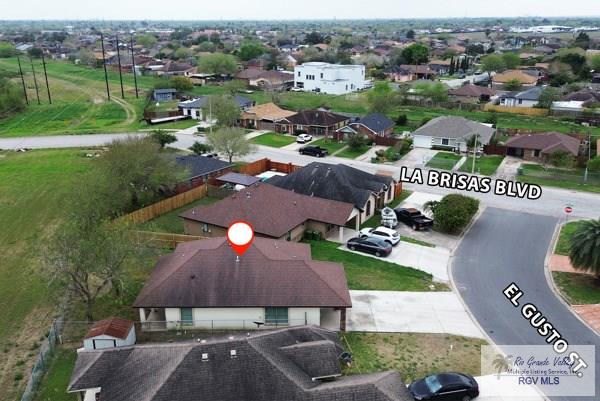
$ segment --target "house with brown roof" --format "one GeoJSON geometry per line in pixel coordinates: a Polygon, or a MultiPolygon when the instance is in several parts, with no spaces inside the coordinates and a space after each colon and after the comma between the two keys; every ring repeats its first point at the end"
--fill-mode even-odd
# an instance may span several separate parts
{"type": "Polygon", "coordinates": [[[266,70],[253,68],[249,69],[245,69],[239,72],[235,75],[235,79],[241,80],[249,86],[263,89],[272,90],[277,89],[279,90],[288,89],[292,87],[294,83],[294,77],[293,73],[284,71],[266,70]]]}
{"type": "Polygon", "coordinates": [[[94,323],[90,328],[84,338],[84,349],[99,349],[121,347],[134,345],[136,342],[136,335],[133,321],[115,317],[111,317],[94,323]]]}
{"type": "Polygon", "coordinates": [[[336,330],[346,330],[346,309],[352,306],[343,265],[337,263],[311,260],[311,245],[256,237],[244,255],[238,256],[225,238],[214,238],[180,244],[173,253],[161,257],[133,305],[139,312],[143,330],[154,330],[180,328],[223,329],[253,329],[309,325],[322,326],[336,330]]]}
{"type": "Polygon", "coordinates": [[[507,83],[514,81],[519,81],[522,86],[528,87],[535,86],[540,78],[528,73],[521,70],[508,70],[501,73],[495,74],[492,78],[492,83],[494,88],[502,89],[507,83]]]}
{"type": "Polygon", "coordinates": [[[434,79],[437,73],[427,65],[400,65],[398,66],[394,66],[390,68],[385,71],[386,78],[392,81],[397,82],[406,82],[421,79],[431,80],[434,79]]]}
{"type": "Polygon", "coordinates": [[[513,136],[506,143],[507,155],[523,158],[524,160],[545,163],[553,153],[560,151],[568,153],[574,158],[579,155],[581,142],[579,139],[568,135],[556,132],[543,133],[513,136]]]}
{"type": "Polygon", "coordinates": [[[291,116],[282,119],[276,122],[275,127],[276,132],[293,134],[306,133],[313,135],[320,135],[329,136],[339,129],[345,127],[350,121],[350,117],[320,109],[308,110],[299,112],[291,116]]]}
{"type": "Polygon", "coordinates": [[[464,103],[476,103],[483,102],[481,103],[489,102],[492,97],[496,95],[496,90],[483,86],[475,85],[471,84],[467,84],[457,88],[449,90],[449,95],[451,99],[457,102],[464,103]]]}
{"type": "Polygon", "coordinates": [[[339,235],[343,239],[343,230],[345,225],[354,218],[353,204],[349,203],[304,195],[286,189],[282,189],[265,183],[257,183],[241,191],[210,205],[198,206],[186,211],[180,215],[184,222],[184,232],[189,235],[195,235],[209,237],[224,237],[229,226],[233,221],[243,220],[251,224],[256,235],[262,237],[292,241],[301,241],[306,230],[318,231],[325,236],[339,235]]]}
{"type": "Polygon", "coordinates": [[[241,125],[246,128],[250,128],[262,130],[275,130],[275,122],[294,115],[296,114],[296,112],[283,109],[272,103],[265,103],[253,107],[242,113],[240,121],[241,125]]]}

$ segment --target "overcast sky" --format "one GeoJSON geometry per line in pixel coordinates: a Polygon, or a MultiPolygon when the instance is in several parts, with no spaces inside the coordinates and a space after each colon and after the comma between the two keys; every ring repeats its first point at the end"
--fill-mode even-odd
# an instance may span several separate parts
{"type": "Polygon", "coordinates": [[[269,19],[303,19],[398,18],[523,16],[600,16],[600,6],[597,0],[510,0],[493,1],[485,0],[376,0],[372,1],[358,0],[190,0],[176,1],[154,0],[28,0],[24,1],[0,0],[0,19],[162,19],[208,20],[269,19]]]}

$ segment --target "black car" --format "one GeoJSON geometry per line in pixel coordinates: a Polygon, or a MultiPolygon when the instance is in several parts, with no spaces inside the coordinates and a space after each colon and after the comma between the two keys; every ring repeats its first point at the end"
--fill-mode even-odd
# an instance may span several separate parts
{"type": "Polygon", "coordinates": [[[350,239],[347,243],[347,247],[354,251],[358,251],[372,254],[379,257],[382,256],[388,256],[392,251],[392,245],[386,241],[376,238],[371,237],[363,238],[356,237],[350,239]]]}
{"type": "Polygon", "coordinates": [[[394,211],[396,215],[398,221],[403,223],[413,228],[414,231],[421,230],[425,230],[431,228],[433,225],[433,220],[425,216],[418,210],[414,208],[395,208],[394,211]]]}
{"type": "Polygon", "coordinates": [[[439,373],[441,374],[432,375],[416,381],[412,382],[408,388],[415,400],[464,401],[469,401],[475,398],[479,395],[479,391],[478,384],[472,376],[466,374],[456,373],[439,373]]]}
{"type": "Polygon", "coordinates": [[[320,146],[305,146],[299,149],[299,153],[302,155],[306,155],[318,157],[324,157],[328,155],[328,153],[327,149],[319,147],[320,146]]]}

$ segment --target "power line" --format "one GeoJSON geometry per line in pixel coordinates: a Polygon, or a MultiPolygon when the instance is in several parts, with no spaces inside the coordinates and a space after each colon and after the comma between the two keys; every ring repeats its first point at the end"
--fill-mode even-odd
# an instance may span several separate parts
{"type": "Polygon", "coordinates": [[[48,80],[48,76],[47,75],[45,59],[42,50],[42,60],[45,78],[46,84],[47,92],[49,103],[50,104],[52,104],[51,96],[50,91],[48,80]]]}
{"type": "Polygon", "coordinates": [[[106,65],[105,52],[103,37],[103,35],[101,31],[100,33],[101,45],[102,51],[102,55],[104,71],[106,87],[108,100],[110,100],[110,91],[108,81],[107,69],[106,65]]]}
{"type": "Polygon", "coordinates": [[[33,75],[35,88],[36,92],[37,100],[39,106],[41,104],[39,96],[39,91],[36,78],[35,71],[32,58],[30,56],[30,61],[33,75]]]}
{"type": "Polygon", "coordinates": [[[29,104],[26,87],[22,69],[20,61],[20,58],[17,56],[19,71],[21,78],[24,95],[26,102],[27,105],[30,105],[29,104]]]}
{"type": "Polygon", "coordinates": [[[122,74],[121,65],[120,52],[119,47],[119,43],[118,34],[115,34],[116,40],[117,52],[118,66],[119,70],[120,86],[121,90],[122,98],[125,99],[124,92],[122,74]]]}

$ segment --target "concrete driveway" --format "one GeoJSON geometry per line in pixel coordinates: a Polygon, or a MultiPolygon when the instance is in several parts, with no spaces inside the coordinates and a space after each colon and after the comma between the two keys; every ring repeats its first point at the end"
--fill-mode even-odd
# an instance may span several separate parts
{"type": "Polygon", "coordinates": [[[348,323],[346,328],[350,331],[377,332],[405,332],[450,334],[478,338],[485,338],[470,318],[459,299],[453,292],[407,292],[385,291],[364,291],[350,290],[353,307],[348,310],[347,315],[348,323]]]}
{"type": "Polygon", "coordinates": [[[429,149],[421,148],[414,148],[405,155],[398,161],[393,164],[396,166],[406,166],[412,168],[423,168],[427,163],[438,151],[429,149]]]}
{"type": "Polygon", "coordinates": [[[524,160],[514,157],[510,156],[506,156],[500,165],[497,169],[494,177],[505,180],[509,180],[511,181],[516,179],[517,173],[519,168],[524,160]]]}

